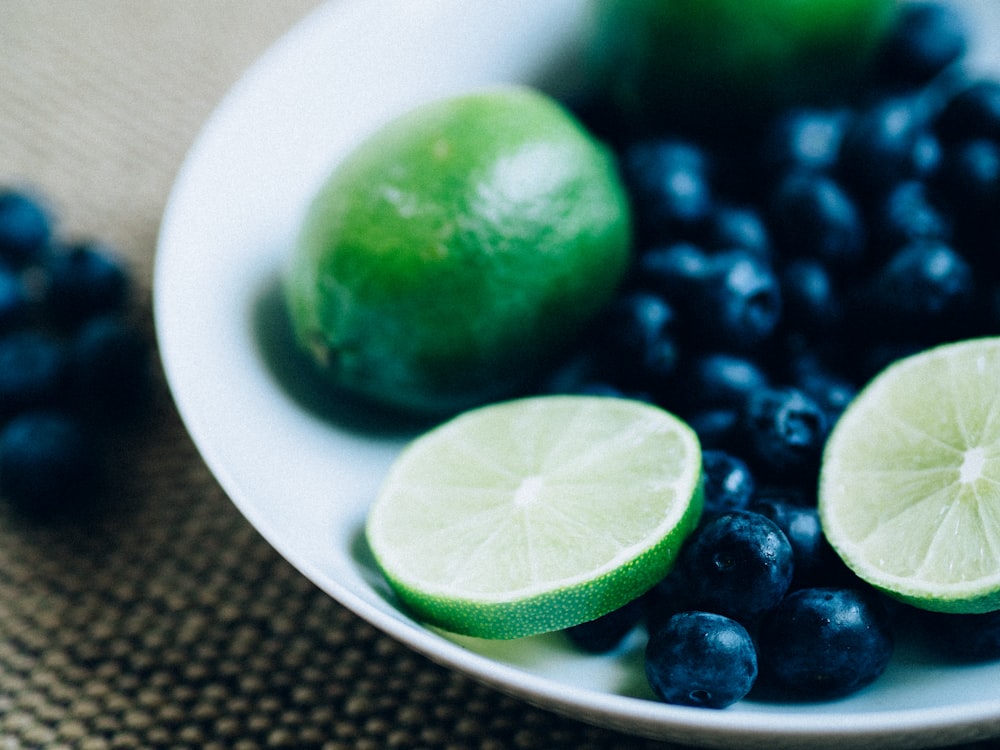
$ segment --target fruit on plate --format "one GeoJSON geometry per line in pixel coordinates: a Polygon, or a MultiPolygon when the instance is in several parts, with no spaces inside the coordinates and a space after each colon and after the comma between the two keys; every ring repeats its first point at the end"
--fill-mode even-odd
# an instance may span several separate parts
{"type": "Polygon", "coordinates": [[[612,98],[631,116],[652,125],[679,118],[704,124],[766,111],[785,103],[829,100],[859,82],[859,76],[895,17],[897,0],[659,0],[612,0],[602,3],[593,43],[598,68],[607,79],[612,98]]]}
{"type": "Polygon", "coordinates": [[[391,406],[432,414],[452,412],[509,394],[537,373],[541,364],[574,339],[584,324],[609,301],[627,266],[631,239],[629,207],[611,155],[563,108],[549,97],[526,87],[490,88],[424,104],[397,117],[372,135],[336,167],[310,206],[287,275],[287,299],[296,339],[333,384],[391,406]]]}
{"type": "Polygon", "coordinates": [[[826,446],[820,479],[819,508],[826,537],[850,568],[869,584],[916,607],[943,612],[980,613],[1000,609],[1000,393],[997,388],[1000,365],[1000,338],[987,338],[943,345],[894,363],[862,390],[837,423],[826,446]]]}
{"type": "Polygon", "coordinates": [[[508,639],[566,628],[595,619],[639,597],[667,574],[680,546],[697,523],[702,509],[701,455],[697,439],[688,426],[665,411],[639,401],[595,396],[540,396],[495,404],[468,411],[417,438],[395,461],[367,518],[366,534],[376,562],[395,593],[422,620],[452,632],[492,639],[508,639]]]}

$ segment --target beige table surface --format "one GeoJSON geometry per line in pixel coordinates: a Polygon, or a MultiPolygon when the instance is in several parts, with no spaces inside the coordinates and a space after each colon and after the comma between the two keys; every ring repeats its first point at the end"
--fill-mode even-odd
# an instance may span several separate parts
{"type": "MultiPolygon", "coordinates": [[[[192,446],[160,377],[151,413],[116,448],[112,490],[122,511],[97,522],[53,528],[16,518],[0,503],[0,748],[191,748],[460,749],[658,748],[677,747],[635,739],[540,711],[436,666],[381,634],[319,591],[274,552],[231,505],[192,446]]],[[[317,4],[317,0],[1,0],[0,5],[0,185],[27,186],[48,198],[63,236],[104,239],[127,258],[138,281],[138,309],[148,323],[151,276],[160,217],[176,171],[205,118],[237,77],[268,45],[317,4]]]]}

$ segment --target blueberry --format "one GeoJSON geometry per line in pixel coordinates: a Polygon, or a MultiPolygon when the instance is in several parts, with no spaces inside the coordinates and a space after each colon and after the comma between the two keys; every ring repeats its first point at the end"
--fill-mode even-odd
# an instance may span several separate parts
{"type": "Polygon", "coordinates": [[[963,317],[968,311],[974,289],[972,269],[965,259],[949,246],[942,243],[914,243],[899,250],[877,274],[869,294],[874,317],[872,323],[891,333],[905,333],[922,330],[928,335],[939,335],[939,331],[949,332],[964,322],[963,317]]]}
{"type": "Polygon", "coordinates": [[[625,388],[659,389],[676,370],[678,354],[673,330],[675,317],[673,309],[662,297],[648,292],[635,291],[623,294],[611,304],[603,322],[606,342],[604,349],[605,367],[614,374],[615,382],[625,388]]]}
{"type": "Polygon", "coordinates": [[[866,245],[865,225],[855,201],[837,181],[828,175],[801,171],[789,174],[778,183],[770,202],[771,224],[779,247],[786,255],[803,256],[818,259],[838,269],[854,267],[862,259],[866,245]]]}
{"type": "Polygon", "coordinates": [[[677,243],[653,247],[640,255],[634,271],[635,285],[662,295],[673,302],[683,305],[690,305],[694,303],[703,281],[707,275],[711,264],[707,255],[700,247],[686,242],[677,243]]]}
{"type": "Polygon", "coordinates": [[[905,245],[918,241],[950,241],[952,234],[951,226],[943,211],[935,204],[925,183],[920,180],[905,180],[892,187],[877,207],[872,221],[879,245],[887,255],[905,245]]]}
{"type": "Polygon", "coordinates": [[[740,411],[734,408],[720,407],[704,409],[685,414],[685,420],[698,437],[703,449],[709,449],[728,450],[739,443],[740,429],[740,411]]]}
{"type": "Polygon", "coordinates": [[[137,329],[118,317],[100,316],[87,321],[76,333],[70,345],[69,372],[70,386],[77,401],[89,414],[111,421],[135,416],[149,397],[151,385],[149,353],[146,341],[137,329]]]}
{"type": "Polygon", "coordinates": [[[925,85],[964,55],[968,45],[967,32],[962,18],[954,8],[943,3],[929,2],[905,4],[901,7],[898,18],[890,34],[883,42],[878,54],[877,67],[879,76],[884,80],[905,85],[925,85]]]}
{"type": "Polygon", "coordinates": [[[761,142],[761,160],[770,174],[783,174],[802,169],[811,171],[824,172],[833,168],[837,161],[845,123],[844,114],[836,111],[806,107],[789,109],[775,118],[766,131],[761,142]]]}
{"type": "Polygon", "coordinates": [[[598,618],[566,629],[565,633],[572,643],[582,650],[591,653],[604,653],[615,649],[633,629],[637,627],[642,619],[644,609],[643,600],[635,599],[616,609],[598,618]]]}
{"type": "Polygon", "coordinates": [[[761,514],[744,510],[725,512],[708,518],[692,535],[682,549],[677,563],[681,575],[688,581],[690,600],[694,608],[724,615],[749,626],[780,602],[788,590],[793,576],[794,556],[790,543],[776,523],[761,514]]]}
{"type": "Polygon", "coordinates": [[[751,509],[771,519],[782,531],[788,539],[793,551],[794,571],[791,588],[796,589],[830,584],[848,579],[847,570],[825,539],[816,506],[793,503],[786,498],[764,495],[752,504],[751,509]]]}
{"type": "Polygon", "coordinates": [[[688,599],[688,584],[676,565],[666,576],[643,595],[640,599],[642,603],[642,618],[647,634],[651,635],[664,627],[671,617],[681,612],[691,609],[688,599]]]}
{"type": "Polygon", "coordinates": [[[833,425],[857,394],[857,388],[848,378],[836,374],[820,366],[815,366],[798,373],[795,382],[795,386],[813,400],[824,410],[827,416],[828,429],[832,429],[833,425]]]}
{"type": "Polygon", "coordinates": [[[761,672],[778,685],[811,698],[831,698],[849,694],[871,683],[885,670],[893,651],[893,640],[884,613],[868,594],[849,588],[807,588],[794,591],[762,622],[758,636],[761,672]]]}
{"type": "Polygon", "coordinates": [[[629,144],[622,156],[623,176],[633,198],[639,235],[646,241],[656,241],[697,230],[709,215],[712,205],[712,193],[708,158],[704,149],[692,142],[680,140],[651,140],[629,144]]]}
{"type": "Polygon", "coordinates": [[[771,242],[769,230],[759,210],[749,206],[724,204],[716,207],[709,216],[704,243],[707,250],[720,250],[739,249],[749,251],[769,260],[772,252],[771,242]]]}
{"type": "Polygon", "coordinates": [[[30,411],[14,417],[0,434],[0,495],[24,512],[43,515],[56,511],[77,510],[87,505],[97,491],[100,477],[99,457],[87,434],[76,420],[64,414],[45,411],[30,411]]]}
{"type": "Polygon", "coordinates": [[[757,677],[757,658],[753,643],[745,628],[737,622],[717,614],[702,612],[682,612],[672,617],[663,627],[652,634],[646,648],[645,669],[650,686],[661,699],[670,704],[721,709],[738,701],[749,693],[757,677]]]}
{"type": "Polygon", "coordinates": [[[995,207],[1000,201],[1000,142],[984,139],[975,139],[956,144],[948,149],[935,179],[936,184],[951,206],[955,217],[957,241],[976,256],[982,258],[986,267],[994,273],[1000,264],[996,258],[997,233],[1000,229],[995,207]]]}
{"type": "Polygon", "coordinates": [[[829,424],[826,412],[816,401],[797,388],[787,387],[764,388],[751,394],[744,411],[742,428],[748,445],[752,465],[784,478],[810,477],[815,475],[828,432],[829,424]]]}
{"type": "Polygon", "coordinates": [[[959,614],[928,612],[922,614],[921,624],[933,650],[950,658],[971,662],[990,661],[1000,659],[1000,610],[981,614],[959,614]]]}
{"type": "Polygon", "coordinates": [[[695,303],[684,310],[685,315],[681,323],[695,346],[700,349],[747,350],[768,340],[776,329],[781,315],[781,298],[779,282],[770,264],[749,251],[733,250],[710,256],[706,275],[700,282],[695,303]]]}
{"type": "Polygon", "coordinates": [[[27,194],[10,190],[0,192],[0,260],[16,268],[22,267],[39,259],[47,249],[51,236],[51,226],[49,217],[38,201],[27,194]]]}
{"type": "Polygon", "coordinates": [[[764,370],[753,360],[746,356],[725,352],[705,352],[695,354],[687,358],[681,377],[683,395],[687,409],[701,410],[718,407],[742,409],[751,393],[767,385],[768,377],[764,370]]]}
{"type": "Polygon", "coordinates": [[[783,322],[787,330],[811,333],[826,332],[843,319],[843,306],[839,291],[825,263],[814,258],[797,258],[786,264],[782,269],[779,276],[783,308],[783,322]]]}
{"type": "Polygon", "coordinates": [[[1000,81],[989,79],[973,80],[953,95],[942,108],[934,124],[936,131],[946,143],[951,143],[984,138],[1000,142],[1000,81]]]}
{"type": "Polygon", "coordinates": [[[67,352],[62,342],[42,332],[31,330],[19,330],[0,337],[0,417],[7,417],[26,410],[57,405],[64,399],[67,368],[67,352]]]}
{"type": "Polygon", "coordinates": [[[130,280],[124,265],[105,247],[91,243],[79,243],[53,254],[46,265],[47,283],[45,303],[54,320],[62,325],[75,325],[94,315],[118,312],[124,308],[129,292],[130,280]]]}
{"type": "Polygon", "coordinates": [[[702,458],[704,477],[704,513],[719,513],[732,510],[742,510],[748,508],[755,488],[753,476],[745,461],[736,456],[721,450],[708,449],[703,451],[702,458]]]}
{"type": "Polygon", "coordinates": [[[839,159],[838,169],[844,180],[854,191],[863,196],[881,195],[887,187],[920,174],[920,150],[929,129],[924,103],[907,96],[882,100],[856,113],[846,128],[839,159]]]}
{"type": "Polygon", "coordinates": [[[0,266],[0,331],[6,331],[22,324],[27,320],[30,307],[29,296],[23,282],[18,274],[0,266]]]}

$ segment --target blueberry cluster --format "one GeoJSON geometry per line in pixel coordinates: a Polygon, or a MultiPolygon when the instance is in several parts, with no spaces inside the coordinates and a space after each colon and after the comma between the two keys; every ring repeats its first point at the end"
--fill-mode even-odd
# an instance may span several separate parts
{"type": "MultiPolygon", "coordinates": [[[[895,639],[881,599],[844,569],[823,538],[815,505],[820,456],[831,427],[862,385],[895,358],[947,341],[1000,333],[1000,81],[980,78],[962,68],[968,43],[960,18],[946,5],[923,3],[903,6],[897,25],[879,53],[862,97],[844,102],[792,107],[759,124],[734,122],[724,138],[708,140],[683,132],[635,134],[606,116],[588,122],[616,149],[634,210],[637,250],[630,279],[586,342],[548,384],[552,390],[626,395],[654,402],[684,418],[697,432],[704,448],[706,510],[702,524],[682,550],[675,569],[628,617],[616,613],[612,632],[620,639],[640,619],[649,631],[646,672],[655,691],[667,702],[720,707],[742,698],[758,681],[815,698],[843,695],[872,682],[887,665],[895,639]]],[[[1000,618],[930,617],[934,629],[963,634],[980,657],[1000,658],[1000,618]]],[[[611,642],[606,621],[571,628],[570,638],[592,650],[611,642]]]]}
{"type": "Polygon", "coordinates": [[[148,343],[137,325],[127,316],[132,285],[127,269],[108,247],[96,242],[64,242],[56,235],[50,214],[41,199],[20,189],[0,189],[0,499],[33,516],[46,517],[92,507],[104,477],[102,441],[110,431],[136,415],[146,402],[150,380],[148,343]]]}

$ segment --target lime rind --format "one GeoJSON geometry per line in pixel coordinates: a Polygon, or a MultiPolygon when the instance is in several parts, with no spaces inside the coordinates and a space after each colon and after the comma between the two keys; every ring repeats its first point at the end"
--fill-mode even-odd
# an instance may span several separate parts
{"type": "Polygon", "coordinates": [[[1000,608],[1000,348],[1000,338],[984,338],[940,346],[892,364],[864,388],[837,423],[826,446],[820,480],[820,513],[826,536],[841,558],[859,577],[884,593],[924,610],[978,614],[1000,608]]]}
{"type": "Polygon", "coordinates": [[[549,396],[508,402],[468,412],[431,431],[407,447],[392,466],[368,518],[367,533],[375,560],[400,601],[424,622],[459,634],[496,639],[508,639],[561,629],[603,615],[644,593],[667,574],[681,545],[698,522],[703,504],[700,447],[691,428],[668,413],[640,402],[597,397],[549,396]]]}

